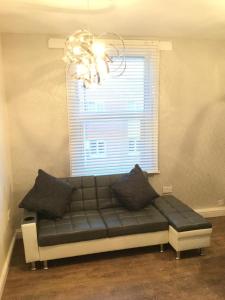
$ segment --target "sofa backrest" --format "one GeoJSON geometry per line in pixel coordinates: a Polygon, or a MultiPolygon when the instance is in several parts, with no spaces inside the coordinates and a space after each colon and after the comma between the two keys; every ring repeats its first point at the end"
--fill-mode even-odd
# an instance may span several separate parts
{"type": "Polygon", "coordinates": [[[96,192],[95,177],[93,176],[85,176],[81,177],[74,177],[62,178],[67,182],[71,185],[71,186],[75,188],[75,189],[72,194],[72,199],[70,205],[70,211],[85,210],[90,210],[97,209],[98,207],[96,196],[96,192]]]}
{"type": "Polygon", "coordinates": [[[121,178],[125,174],[116,174],[112,175],[92,176],[75,177],[71,177],[63,178],[61,179],[67,182],[76,189],[74,191],[72,194],[72,199],[68,210],[72,211],[100,209],[118,207],[121,206],[113,193],[111,189],[111,185],[121,178]]]}
{"type": "Polygon", "coordinates": [[[111,185],[121,178],[125,174],[115,174],[113,175],[107,175],[97,176],[95,177],[96,181],[96,189],[98,205],[99,209],[108,208],[118,207],[121,206],[115,196],[112,192],[111,187],[111,185]]]}

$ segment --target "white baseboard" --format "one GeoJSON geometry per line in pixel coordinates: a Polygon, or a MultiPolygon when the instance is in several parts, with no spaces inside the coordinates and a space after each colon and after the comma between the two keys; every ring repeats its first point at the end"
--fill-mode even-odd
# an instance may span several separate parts
{"type": "Polygon", "coordinates": [[[208,218],[212,217],[216,217],[225,216],[225,206],[220,206],[218,207],[214,207],[198,209],[195,209],[195,211],[204,217],[208,218]]]}
{"type": "Polygon", "coordinates": [[[0,300],[2,297],[4,288],[7,277],[8,271],[9,271],[9,267],[13,250],[16,238],[17,233],[15,232],[11,241],[7,256],[5,261],[3,267],[2,271],[0,275],[0,300]]]}

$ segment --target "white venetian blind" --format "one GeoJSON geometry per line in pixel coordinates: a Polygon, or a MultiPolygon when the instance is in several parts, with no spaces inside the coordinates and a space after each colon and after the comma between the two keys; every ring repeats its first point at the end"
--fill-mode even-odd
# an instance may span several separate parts
{"type": "Polygon", "coordinates": [[[124,173],[130,171],[134,164],[138,163],[142,168],[150,173],[158,172],[158,101],[159,79],[159,52],[158,43],[149,41],[142,42],[126,41],[126,69],[123,75],[119,77],[107,78],[101,86],[93,87],[86,89],[83,87],[82,82],[71,80],[70,75],[67,78],[70,142],[70,154],[71,176],[97,175],[124,173]]]}

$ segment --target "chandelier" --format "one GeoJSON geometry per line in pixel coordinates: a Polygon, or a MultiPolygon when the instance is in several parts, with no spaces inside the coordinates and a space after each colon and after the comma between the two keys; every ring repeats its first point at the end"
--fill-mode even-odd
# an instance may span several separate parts
{"type": "Polygon", "coordinates": [[[114,33],[105,33],[95,37],[89,30],[79,30],[66,39],[63,59],[67,65],[69,72],[68,72],[72,79],[82,81],[85,88],[87,88],[93,85],[100,84],[106,79],[109,73],[113,76],[119,76],[123,74],[126,68],[125,53],[124,55],[125,48],[123,39],[118,35],[114,33]],[[109,36],[113,36],[113,40],[108,40],[109,36]]]}

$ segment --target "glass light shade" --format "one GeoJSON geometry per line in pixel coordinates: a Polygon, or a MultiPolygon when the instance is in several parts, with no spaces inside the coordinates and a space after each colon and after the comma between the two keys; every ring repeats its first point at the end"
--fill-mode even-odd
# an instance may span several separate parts
{"type": "MultiPolygon", "coordinates": [[[[71,73],[73,79],[78,80],[82,80],[85,87],[89,87],[94,84],[101,84],[103,80],[107,77],[107,75],[110,71],[110,66],[113,62],[112,58],[106,51],[106,45],[96,37],[87,30],[79,30],[72,35],[67,38],[65,44],[65,54],[63,59],[67,65],[70,69],[71,73]]],[[[125,60],[123,55],[123,60],[121,64],[122,68],[125,70],[126,65],[125,60]]],[[[119,37],[122,43],[123,49],[124,47],[123,40],[119,37]]],[[[113,46],[113,47],[115,51],[115,46],[113,46]]],[[[103,36],[101,34],[101,39],[103,36]]],[[[119,52],[117,50],[117,55],[119,52]]]]}

